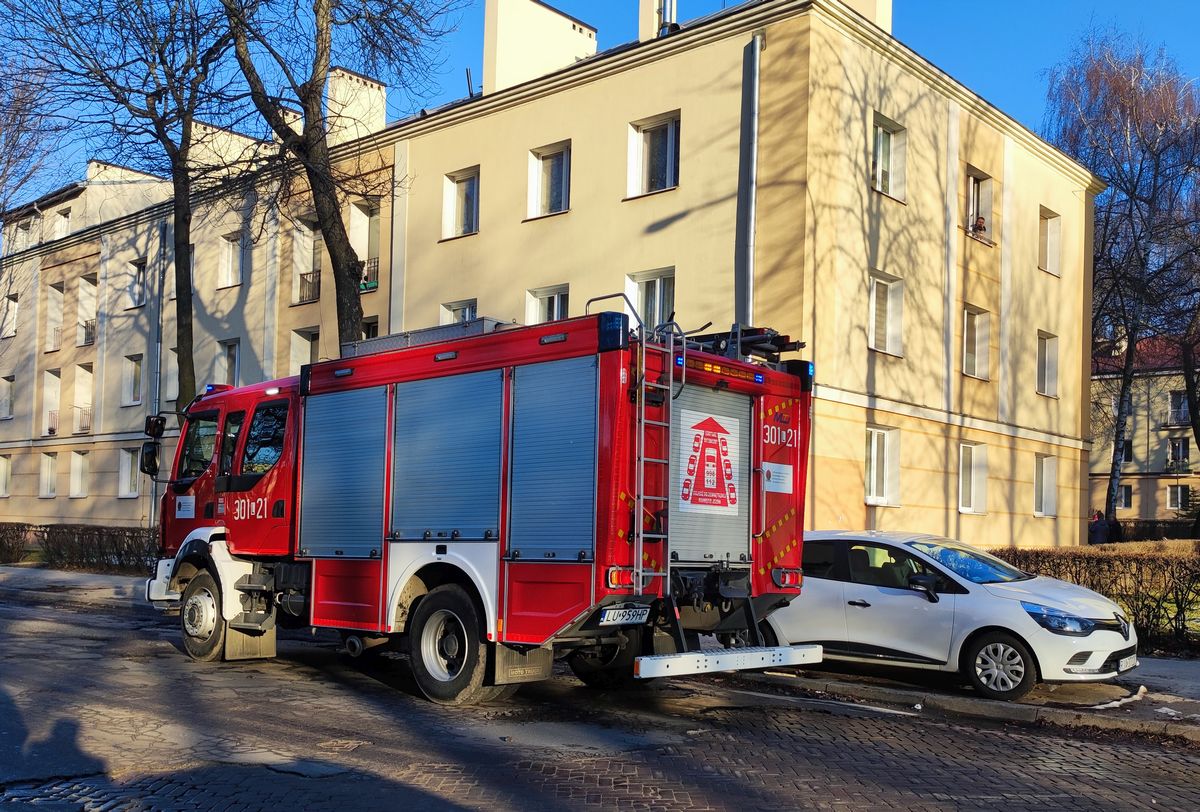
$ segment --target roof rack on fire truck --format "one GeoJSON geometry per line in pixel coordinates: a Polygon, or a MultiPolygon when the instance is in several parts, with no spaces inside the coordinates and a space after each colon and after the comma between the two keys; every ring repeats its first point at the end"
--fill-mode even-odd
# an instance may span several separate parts
{"type": "Polygon", "coordinates": [[[791,340],[790,336],[784,335],[773,329],[751,327],[735,323],[728,332],[711,333],[687,336],[687,348],[735,359],[747,357],[756,358],[771,364],[779,364],[782,353],[797,351],[805,346],[804,342],[791,340]]]}

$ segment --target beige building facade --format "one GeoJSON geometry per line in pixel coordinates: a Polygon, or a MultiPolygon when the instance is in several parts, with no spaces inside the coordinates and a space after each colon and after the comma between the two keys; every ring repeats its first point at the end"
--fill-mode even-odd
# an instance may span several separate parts
{"type": "MultiPolygon", "coordinates": [[[[398,332],[480,315],[525,322],[581,315],[592,297],[624,292],[639,317],[655,323],[674,315],[685,329],[747,321],[801,338],[817,368],[807,526],[924,530],[988,546],[1079,544],[1087,508],[1091,200],[1100,187],[1095,178],[890,36],[891,2],[794,0],[749,4],[678,26],[661,16],[657,2],[640,2],[642,41],[593,55],[595,30],[532,0],[497,0],[488,4],[484,92],[338,146],[336,155],[381,178],[381,194],[347,198],[346,221],[365,265],[362,292],[369,333],[398,332]],[[557,38],[552,60],[530,58],[532,36],[557,38]]],[[[331,273],[303,205],[238,222],[237,206],[211,204],[196,216],[197,375],[229,380],[230,347],[236,342],[238,382],[294,373],[302,363],[337,354],[331,273]],[[226,242],[243,233],[241,273],[232,285],[226,242]]],[[[31,433],[0,439],[0,455],[37,455],[47,439],[31,433]]],[[[32,460],[22,460],[24,497],[14,478],[7,505],[28,504],[32,460]]],[[[137,523],[149,514],[144,507],[112,514],[112,522],[137,523]]],[[[130,323],[125,347],[153,340],[130,323]]],[[[167,361],[173,328],[168,306],[163,321],[167,361]]]]}

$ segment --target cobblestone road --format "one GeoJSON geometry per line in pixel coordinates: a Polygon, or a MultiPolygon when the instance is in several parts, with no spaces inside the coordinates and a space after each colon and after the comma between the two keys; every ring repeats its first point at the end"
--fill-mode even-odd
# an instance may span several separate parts
{"type": "Polygon", "coordinates": [[[1146,742],[1093,739],[1062,731],[965,725],[897,713],[758,694],[721,681],[677,683],[634,694],[594,693],[567,676],[526,688],[507,704],[473,709],[443,709],[416,698],[403,663],[383,659],[362,667],[344,660],[327,637],[281,640],[278,660],[204,665],[191,662],[176,647],[177,634],[169,620],[104,609],[25,607],[0,602],[0,809],[272,810],[443,809],[978,809],[1194,809],[1200,794],[1200,751],[1146,742]]]}

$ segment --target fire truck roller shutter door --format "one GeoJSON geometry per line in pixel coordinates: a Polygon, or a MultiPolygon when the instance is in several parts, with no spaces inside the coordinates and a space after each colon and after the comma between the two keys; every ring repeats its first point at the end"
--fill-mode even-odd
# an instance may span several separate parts
{"type": "Polygon", "coordinates": [[[316,557],[367,558],[382,549],[384,500],[383,487],[386,459],[387,394],[384,386],[375,388],[310,396],[305,404],[300,529],[300,554],[316,557]]]}

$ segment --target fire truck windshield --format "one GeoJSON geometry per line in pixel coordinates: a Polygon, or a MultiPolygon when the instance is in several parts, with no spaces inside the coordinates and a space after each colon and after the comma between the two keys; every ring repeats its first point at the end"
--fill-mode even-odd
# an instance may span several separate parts
{"type": "Polygon", "coordinates": [[[197,477],[204,473],[213,457],[217,432],[217,412],[192,415],[188,417],[186,433],[184,439],[177,477],[182,479],[197,477]]]}

